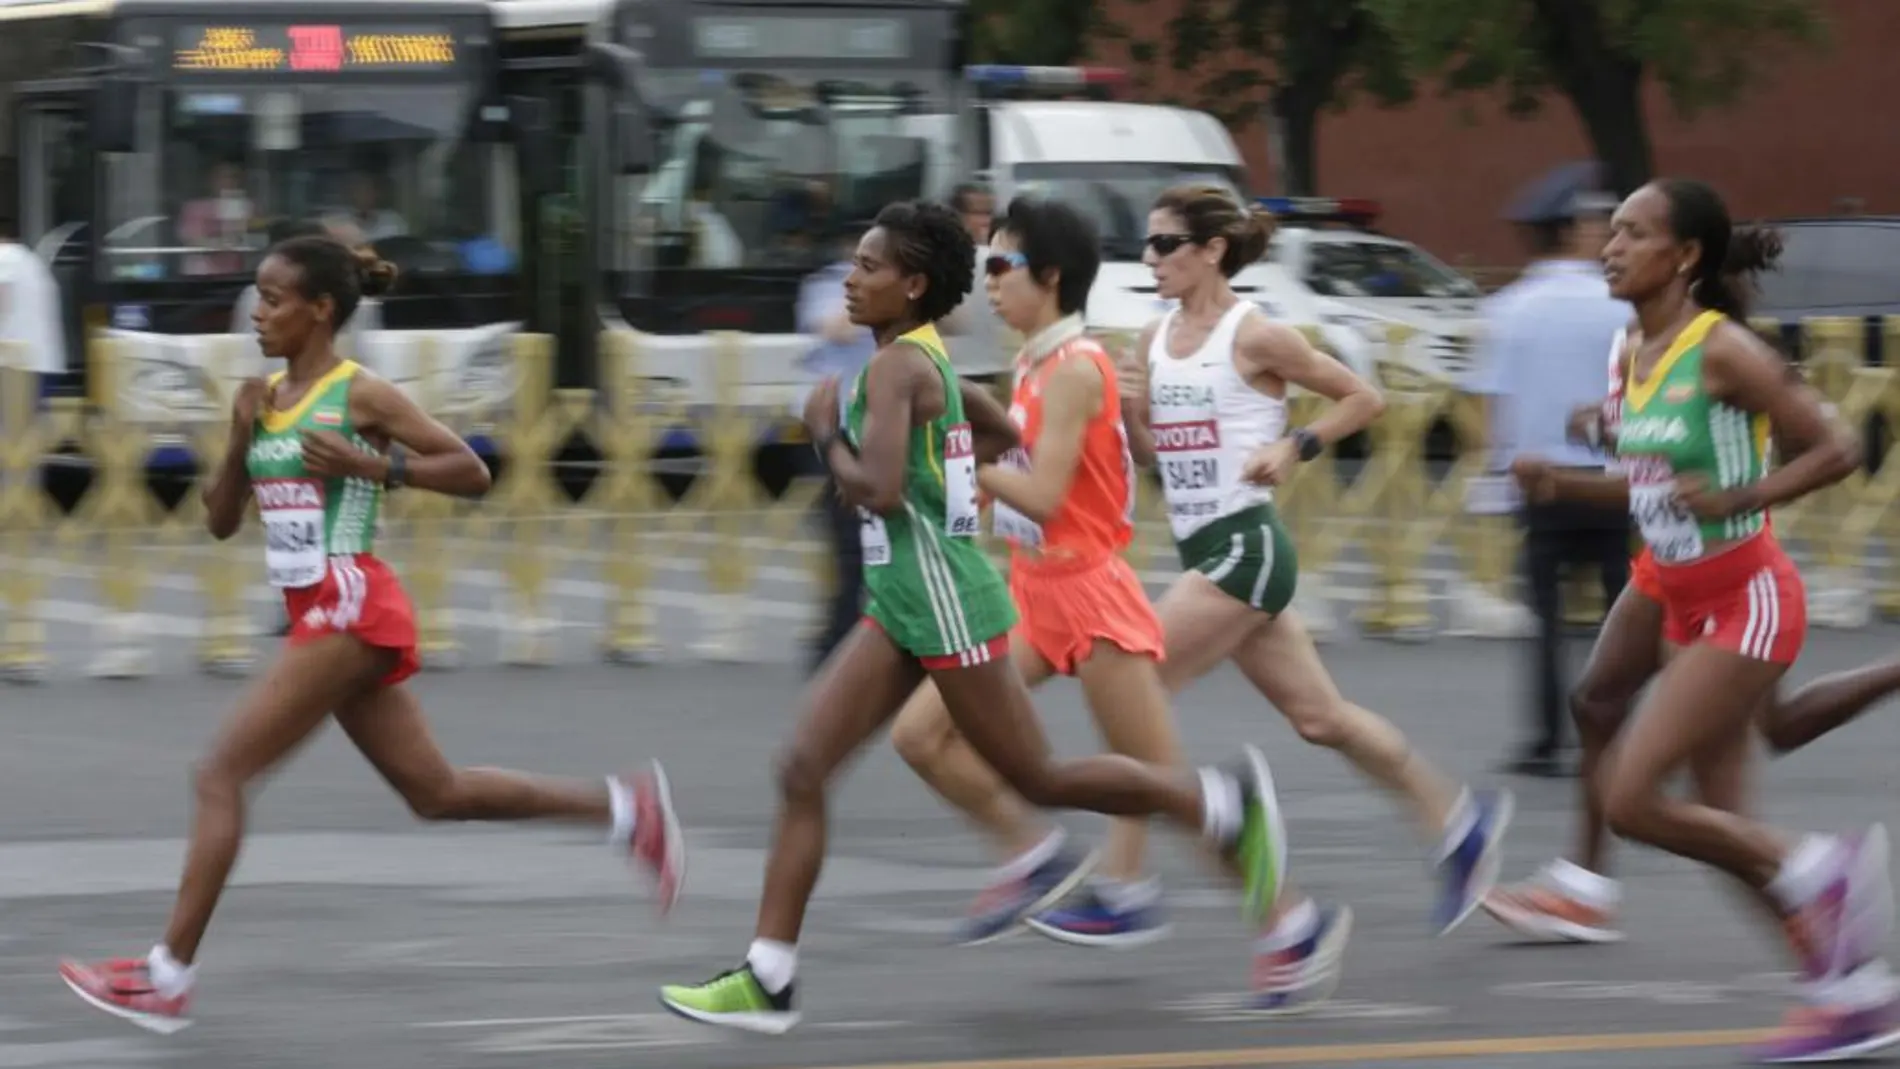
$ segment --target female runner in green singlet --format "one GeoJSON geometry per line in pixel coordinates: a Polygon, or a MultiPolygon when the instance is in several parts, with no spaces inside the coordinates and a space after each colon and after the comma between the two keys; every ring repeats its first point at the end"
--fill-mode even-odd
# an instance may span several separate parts
{"type": "Polygon", "coordinates": [[[607,828],[609,844],[653,871],[663,911],[672,906],[684,874],[683,841],[661,769],[595,784],[541,780],[494,768],[455,768],[436,746],[414,694],[402,683],[419,668],[413,609],[393,571],[372,553],[383,491],[400,486],[471,498],[485,492],[491,479],[485,465],[458,436],[422,411],[394,385],[337,356],[332,343],[365,294],[381,293],[395,277],[393,267],[326,237],[305,236],[276,244],[259,267],[253,320],[264,354],[287,361],[283,373],[245,382],[235,399],[229,445],[203,492],[209,532],[220,541],[234,536],[253,504],[265,529],[267,577],[283,593],[292,628],[281,656],[223,727],[194,776],[196,809],[183,878],[165,939],[144,958],[61,964],[61,977],[85,1002],[150,1030],[169,1034],[187,1026],[199,946],[240,848],[248,790],[333,716],[351,741],[420,818],[436,821],[504,821],[546,818],[607,828]]]}
{"type": "Polygon", "coordinates": [[[879,348],[851,388],[848,416],[840,428],[838,386],[829,381],[809,399],[805,418],[843,496],[860,510],[868,603],[864,620],[826,661],[806,694],[804,711],[778,770],[780,805],[755,934],[744,963],[702,984],[665,986],[661,1004],[690,1020],[758,1032],[781,1034],[795,1025],[796,944],[825,853],[827,790],[842,765],[894,716],[927,677],[935,683],[957,728],[981,757],[1032,805],[1126,816],[1164,816],[1207,839],[1244,878],[1247,914],[1256,921],[1275,906],[1286,851],[1269,772],[1259,750],[1249,747],[1241,769],[1182,773],[1111,755],[1058,763],[1051,755],[1020,674],[1009,660],[1008,635],[1017,618],[1007,586],[978,546],[977,464],[993,462],[1018,441],[1014,423],[995,398],[956,379],[933,326],[972,290],[976,247],[954,210],[932,203],[898,203],[885,208],[861,241],[845,292],[851,320],[873,329],[879,348]]]}
{"type": "Polygon", "coordinates": [[[1824,411],[1814,390],[1789,385],[1782,360],[1742,323],[1743,303],[1724,267],[1741,259],[1767,263],[1775,246],[1764,233],[1734,228],[1721,198],[1702,183],[1668,179],[1641,188],[1617,209],[1604,259],[1612,294],[1633,304],[1640,333],[1625,347],[1623,404],[1617,446],[1624,477],[1585,476],[1522,457],[1512,467],[1532,501],[1565,497],[1627,502],[1653,557],[1669,652],[1649,698],[1614,744],[1600,772],[1606,816],[1618,834],[1709,865],[1734,877],[1780,918],[1800,969],[1802,998],[1785,1032],[1759,1051],[1767,1062],[1834,1060],[1879,1049],[1900,1038],[1900,998],[1880,952],[1891,927],[1893,905],[1885,830],[1879,824],[1860,836],[1810,835],[1790,840],[1756,821],[1701,802],[1670,798],[1663,786],[1679,770],[1733,745],[1799,653],[1805,634],[1804,593],[1798,572],[1765,524],[1767,510],[1846,477],[1860,458],[1854,436],[1824,411]],[[1766,456],[1771,428],[1789,449],[1784,463],[1770,470],[1766,456]]]}

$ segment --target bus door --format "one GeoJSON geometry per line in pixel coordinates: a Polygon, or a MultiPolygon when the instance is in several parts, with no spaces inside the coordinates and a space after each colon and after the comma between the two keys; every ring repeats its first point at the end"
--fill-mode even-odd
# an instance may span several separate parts
{"type": "MultiPolygon", "coordinates": [[[[80,389],[88,299],[96,290],[91,284],[90,251],[97,237],[89,230],[93,218],[93,149],[88,120],[89,87],[79,79],[24,84],[15,89],[11,119],[17,168],[17,238],[49,265],[60,292],[61,324],[67,353],[61,364],[72,372],[48,384],[51,390],[68,393],[80,389]]],[[[107,311],[98,308],[90,318],[103,322],[107,311]]]]}
{"type": "Polygon", "coordinates": [[[520,160],[525,290],[528,300],[528,330],[553,336],[556,346],[554,380],[560,386],[583,387],[594,385],[594,355],[601,326],[591,269],[594,239],[584,213],[583,78],[578,56],[505,58],[504,93],[511,109],[524,111],[517,125],[534,129],[533,135],[518,139],[517,150],[545,157],[520,160]]]}

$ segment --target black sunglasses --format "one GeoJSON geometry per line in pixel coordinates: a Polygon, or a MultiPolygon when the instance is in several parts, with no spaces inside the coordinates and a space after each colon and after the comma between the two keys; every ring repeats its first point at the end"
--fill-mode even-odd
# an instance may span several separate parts
{"type": "Polygon", "coordinates": [[[1191,235],[1177,233],[1149,234],[1145,240],[1146,246],[1151,249],[1159,256],[1164,257],[1193,242],[1191,235]]]}

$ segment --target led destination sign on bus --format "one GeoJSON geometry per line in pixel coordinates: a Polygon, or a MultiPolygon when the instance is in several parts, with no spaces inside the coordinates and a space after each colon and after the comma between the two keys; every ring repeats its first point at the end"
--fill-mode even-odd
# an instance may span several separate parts
{"type": "Polygon", "coordinates": [[[727,14],[695,18],[693,27],[695,55],[705,59],[903,60],[911,56],[910,25],[897,18],[865,18],[761,16],[727,14]]]}
{"type": "Polygon", "coordinates": [[[309,74],[432,70],[452,67],[457,59],[456,36],[438,27],[394,26],[342,26],[331,22],[290,25],[224,25],[187,27],[176,36],[172,67],[176,71],[249,73],[274,72],[309,74]]]}

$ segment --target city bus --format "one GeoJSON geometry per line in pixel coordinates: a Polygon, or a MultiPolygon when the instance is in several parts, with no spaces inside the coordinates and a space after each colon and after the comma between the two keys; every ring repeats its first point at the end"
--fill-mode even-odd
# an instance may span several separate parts
{"type": "Polygon", "coordinates": [[[69,373],[48,379],[49,393],[87,392],[86,345],[95,336],[117,337],[126,362],[113,397],[123,417],[152,425],[159,469],[191,465],[182,428],[193,419],[213,418],[201,379],[217,350],[226,375],[254,374],[262,361],[244,313],[251,281],[275,223],[315,219],[352,242],[366,243],[401,270],[398,286],[369,313],[379,320],[356,357],[399,382],[416,376],[418,343],[426,339],[441,391],[474,405],[507,390],[506,339],[519,323],[522,296],[516,149],[540,136],[499,98],[491,12],[485,0],[330,0],[319,14],[289,0],[0,0],[0,188],[21,240],[51,265],[64,302],[69,373]]]}
{"type": "MultiPolygon", "coordinates": [[[[798,365],[814,340],[797,329],[796,306],[804,280],[840,259],[840,236],[893,200],[947,194],[963,174],[954,126],[961,98],[964,0],[850,0],[819,6],[772,0],[494,0],[503,93],[512,101],[537,100],[535,122],[549,129],[557,175],[524,198],[524,244],[540,257],[528,270],[527,329],[556,336],[561,384],[598,386],[602,338],[635,334],[643,357],[641,395],[710,402],[718,331],[743,333],[742,401],[786,416],[813,378],[798,365]]],[[[697,451],[691,427],[679,427],[661,443],[663,456],[697,451]]],[[[767,430],[762,445],[778,453],[783,425],[767,430]]],[[[569,458],[584,461],[588,444],[577,441],[569,458]]]]}

